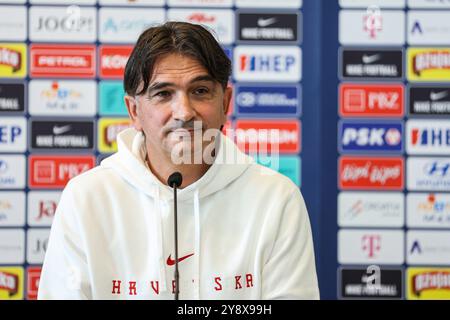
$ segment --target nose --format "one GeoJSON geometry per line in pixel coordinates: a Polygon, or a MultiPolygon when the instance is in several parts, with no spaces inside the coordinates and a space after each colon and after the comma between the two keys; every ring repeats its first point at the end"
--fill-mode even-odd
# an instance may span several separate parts
{"type": "Polygon", "coordinates": [[[189,121],[194,119],[196,115],[196,112],[188,95],[183,93],[178,96],[175,100],[172,106],[173,112],[172,110],[173,117],[175,120],[179,120],[185,122],[189,121]]]}

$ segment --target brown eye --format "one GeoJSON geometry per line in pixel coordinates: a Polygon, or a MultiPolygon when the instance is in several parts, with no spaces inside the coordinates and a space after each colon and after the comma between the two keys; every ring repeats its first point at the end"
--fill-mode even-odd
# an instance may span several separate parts
{"type": "Polygon", "coordinates": [[[157,92],[157,93],[153,95],[153,97],[162,98],[166,98],[170,96],[170,92],[166,91],[161,91],[157,92]]]}
{"type": "Polygon", "coordinates": [[[209,93],[209,92],[208,88],[202,87],[201,88],[197,88],[194,92],[194,94],[199,95],[203,95],[209,93]]]}

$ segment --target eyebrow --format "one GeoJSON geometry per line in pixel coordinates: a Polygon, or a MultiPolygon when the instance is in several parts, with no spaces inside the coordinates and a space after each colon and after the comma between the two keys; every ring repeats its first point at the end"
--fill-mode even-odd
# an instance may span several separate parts
{"type": "MultiPolygon", "coordinates": [[[[175,84],[171,82],[156,82],[154,83],[148,87],[147,93],[149,93],[155,90],[158,90],[166,87],[175,86],[175,84]]],[[[203,81],[215,82],[215,79],[209,75],[201,75],[191,80],[190,83],[193,83],[203,81]]]]}

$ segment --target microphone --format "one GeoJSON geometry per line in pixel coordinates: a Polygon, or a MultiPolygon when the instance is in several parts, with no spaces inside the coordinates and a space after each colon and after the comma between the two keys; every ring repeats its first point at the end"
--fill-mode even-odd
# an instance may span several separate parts
{"type": "Polygon", "coordinates": [[[182,176],[180,172],[174,172],[168,177],[167,184],[174,189],[174,228],[175,260],[175,270],[174,274],[175,282],[175,300],[179,300],[179,282],[178,259],[178,242],[177,219],[177,187],[181,186],[182,182],[182,176]]]}

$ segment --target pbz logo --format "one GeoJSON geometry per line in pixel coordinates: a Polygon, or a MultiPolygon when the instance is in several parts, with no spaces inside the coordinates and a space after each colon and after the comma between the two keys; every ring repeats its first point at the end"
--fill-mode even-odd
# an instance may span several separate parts
{"type": "Polygon", "coordinates": [[[372,151],[377,152],[383,151],[402,152],[403,148],[403,125],[400,123],[380,123],[350,122],[341,122],[340,127],[340,132],[339,136],[341,152],[356,152],[361,151],[368,152],[372,151]]]}

